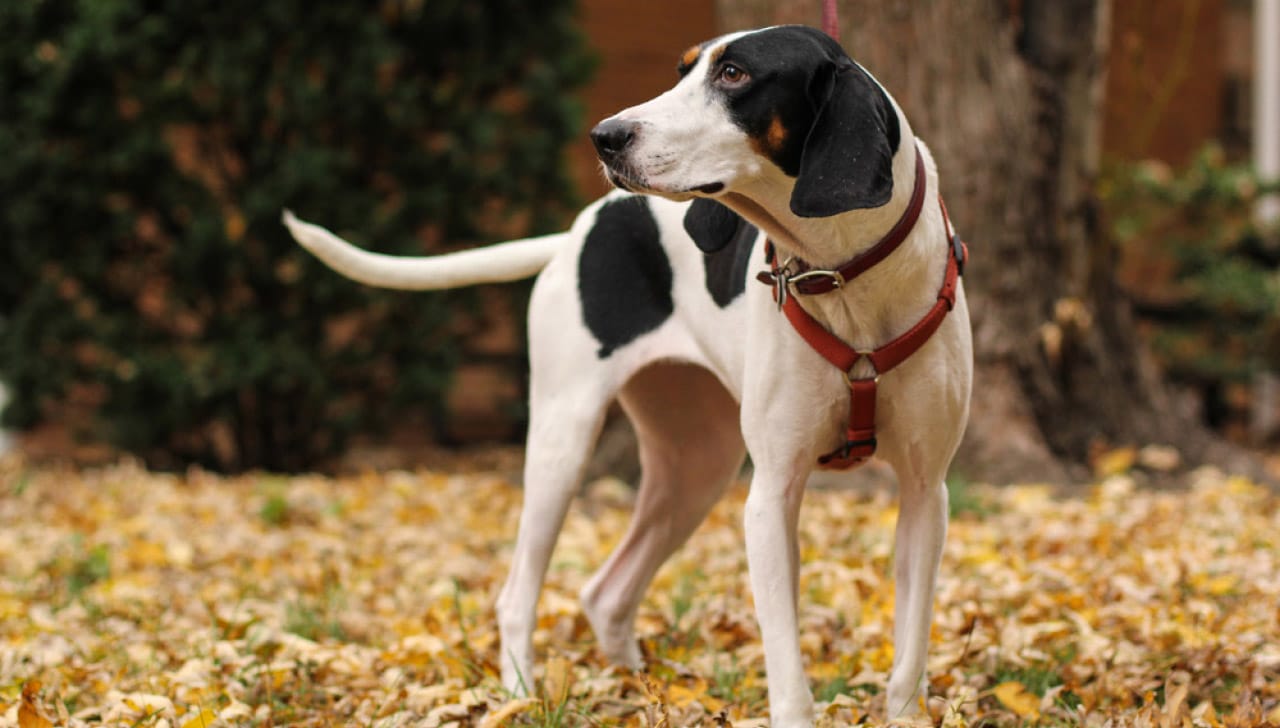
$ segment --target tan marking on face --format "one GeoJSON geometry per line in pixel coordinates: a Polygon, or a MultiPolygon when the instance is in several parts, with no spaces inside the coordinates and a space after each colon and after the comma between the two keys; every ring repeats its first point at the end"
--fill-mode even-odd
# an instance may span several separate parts
{"type": "Polygon", "coordinates": [[[787,135],[787,131],[781,121],[780,117],[775,115],[771,121],[766,134],[766,144],[768,149],[775,153],[780,152],[786,141],[787,135]]]}
{"type": "Polygon", "coordinates": [[[690,67],[695,64],[701,52],[701,47],[696,45],[690,47],[682,54],[680,62],[682,67],[690,67]]]}
{"type": "Polygon", "coordinates": [[[713,51],[710,58],[709,65],[714,66],[718,63],[727,46],[722,44],[713,51]]]}
{"type": "Polygon", "coordinates": [[[750,136],[749,142],[754,151],[761,156],[771,159],[780,152],[787,139],[787,131],[780,118],[776,114],[772,119],[763,137],[750,136]]]}

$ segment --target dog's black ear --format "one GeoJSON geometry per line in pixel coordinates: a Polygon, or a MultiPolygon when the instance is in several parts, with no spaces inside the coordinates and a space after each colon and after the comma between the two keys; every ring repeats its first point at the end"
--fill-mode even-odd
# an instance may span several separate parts
{"type": "Polygon", "coordinates": [[[821,70],[811,79],[809,93],[816,110],[815,119],[804,144],[799,170],[790,203],[791,212],[801,217],[826,217],[853,210],[877,207],[889,202],[893,188],[892,163],[899,136],[897,116],[885,93],[863,69],[847,61],[834,63],[821,70]]]}
{"type": "Polygon", "coordinates": [[[706,253],[714,253],[722,249],[732,241],[745,221],[739,215],[715,200],[704,198],[695,198],[690,205],[683,219],[684,227],[699,249],[706,253]]]}

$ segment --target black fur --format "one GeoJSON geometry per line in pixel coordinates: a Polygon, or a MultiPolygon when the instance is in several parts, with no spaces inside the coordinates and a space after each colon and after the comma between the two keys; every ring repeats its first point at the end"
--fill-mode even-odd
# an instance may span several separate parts
{"type": "Polygon", "coordinates": [[[745,220],[728,208],[720,203],[708,198],[696,198],[690,204],[683,219],[683,226],[700,250],[707,254],[719,251],[731,242],[742,224],[747,224],[745,220]]]}
{"type": "Polygon", "coordinates": [[[721,308],[725,308],[744,292],[751,258],[758,235],[757,229],[740,217],[741,224],[734,234],[728,246],[714,253],[703,253],[706,287],[714,302],[721,308]]]}
{"type": "Polygon", "coordinates": [[[603,359],[640,336],[657,328],[671,315],[674,309],[672,294],[673,272],[661,243],[659,229],[644,196],[630,196],[608,202],[599,209],[594,225],[586,236],[579,261],[579,291],[585,325],[600,344],[598,356],[603,359]]]}
{"type": "Polygon", "coordinates": [[[784,173],[797,178],[790,205],[793,212],[801,217],[825,217],[856,209],[877,207],[886,203],[892,195],[892,158],[900,143],[900,128],[892,105],[879,85],[844,53],[840,45],[820,31],[802,26],[785,26],[750,34],[728,44],[709,72],[709,82],[714,84],[723,65],[731,63],[750,74],[750,81],[742,86],[722,89],[731,117],[751,138],[768,140],[770,127],[776,118],[786,133],[780,144],[764,146],[768,156],[784,173]]]}
{"type": "Polygon", "coordinates": [[[745,290],[747,268],[754,243],[758,235],[757,228],[723,205],[710,199],[698,198],[690,204],[683,219],[683,225],[699,249],[703,251],[706,287],[713,300],[723,309],[745,290]]]}

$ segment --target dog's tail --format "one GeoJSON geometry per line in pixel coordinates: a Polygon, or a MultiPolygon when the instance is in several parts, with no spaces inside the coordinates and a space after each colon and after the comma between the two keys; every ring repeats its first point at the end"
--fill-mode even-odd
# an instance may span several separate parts
{"type": "Polygon", "coordinates": [[[282,218],[295,240],[340,274],[367,285],[402,290],[438,290],[462,287],[476,284],[512,281],[530,277],[542,270],[567,237],[567,232],[510,241],[482,248],[424,257],[392,256],[363,250],[338,237],[323,227],[300,220],[290,210],[284,210],[282,218]]]}

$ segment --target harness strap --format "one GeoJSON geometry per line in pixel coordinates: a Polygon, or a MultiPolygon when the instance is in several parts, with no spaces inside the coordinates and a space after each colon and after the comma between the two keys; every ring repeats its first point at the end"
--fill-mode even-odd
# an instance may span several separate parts
{"type": "MultiPolygon", "coordinates": [[[[922,347],[939,327],[955,303],[959,278],[968,256],[967,247],[953,230],[944,205],[939,197],[946,231],[950,240],[949,253],[943,282],[935,303],[922,319],[901,335],[870,352],[859,352],[829,331],[803,308],[794,296],[784,296],[781,308],[794,329],[814,350],[835,367],[846,373],[850,389],[850,412],[843,445],[818,458],[819,467],[829,469],[847,469],[861,464],[876,452],[875,419],[878,378],[900,364],[922,347]],[[876,373],[872,378],[854,378],[852,371],[856,363],[864,357],[870,361],[876,373]]],[[[774,298],[779,298],[779,289],[774,287],[774,298]]]]}
{"type": "Polygon", "coordinates": [[[923,154],[917,146],[913,191],[907,207],[893,227],[871,248],[840,266],[830,270],[815,270],[802,260],[792,260],[781,266],[773,265],[776,252],[771,241],[766,242],[766,262],[771,265],[771,270],[759,273],[756,278],[765,284],[787,287],[791,293],[799,295],[818,295],[838,289],[877,264],[894,252],[911,232],[923,208],[927,184],[923,154]]]}

